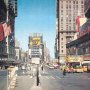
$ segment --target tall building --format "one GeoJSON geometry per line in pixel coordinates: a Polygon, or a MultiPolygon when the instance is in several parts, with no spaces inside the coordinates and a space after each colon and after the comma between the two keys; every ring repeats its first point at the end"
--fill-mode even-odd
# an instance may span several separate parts
{"type": "Polygon", "coordinates": [[[74,36],[76,32],[76,28],[75,21],[76,23],[75,19],[76,21],[76,16],[81,15],[79,16],[84,17],[84,0],[57,0],[57,7],[55,8],[57,8],[56,12],[57,10],[56,17],[56,41],[55,46],[56,44],[55,49],[56,53],[57,51],[56,55],[59,61],[63,61],[64,60],[67,53],[66,52],[66,44],[74,39],[74,36]]]}
{"type": "Polygon", "coordinates": [[[85,9],[84,8],[85,13],[85,16],[88,18],[90,18],[90,0],[84,0],[85,5],[84,3],[85,9]]]}
{"type": "MultiPolygon", "coordinates": [[[[86,16],[87,20],[81,27],[78,33],[78,38],[77,39],[72,41],[73,42],[67,43],[66,48],[67,46],[67,55],[66,62],[70,61],[68,62],[73,61],[77,61],[81,62],[82,65],[87,65],[88,66],[90,63],[90,0],[84,0],[84,5],[85,9],[84,7],[85,14],[85,18],[86,16]]],[[[90,71],[90,70],[88,67],[87,70],[88,71],[90,71]]]]}
{"type": "Polygon", "coordinates": [[[19,61],[20,61],[21,57],[21,55],[20,44],[18,40],[16,38],[15,41],[15,59],[19,61]]]}
{"type": "Polygon", "coordinates": [[[44,62],[48,64],[50,61],[50,52],[46,45],[46,42],[44,42],[44,62]]]}
{"type": "Polygon", "coordinates": [[[0,42],[0,59],[7,61],[10,61],[15,60],[15,38],[14,40],[15,36],[15,28],[14,27],[15,23],[15,19],[17,16],[17,0],[0,0],[0,13],[1,11],[0,15],[1,19],[0,17],[0,24],[5,24],[5,22],[8,27],[7,30],[9,27],[9,30],[12,31],[8,34],[10,35],[5,36],[3,40],[1,41],[0,42]]]}

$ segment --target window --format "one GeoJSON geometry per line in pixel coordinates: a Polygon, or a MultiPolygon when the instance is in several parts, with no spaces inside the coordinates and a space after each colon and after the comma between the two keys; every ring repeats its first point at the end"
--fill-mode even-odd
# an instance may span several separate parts
{"type": "Polygon", "coordinates": [[[63,48],[63,46],[60,47],[63,48]]]}
{"type": "Polygon", "coordinates": [[[63,4],[61,4],[61,8],[63,8],[63,4]]]}
{"type": "Polygon", "coordinates": [[[69,8],[71,8],[71,5],[69,5],[69,8]]]}
{"type": "Polygon", "coordinates": [[[78,9],[78,5],[76,5],[76,9],[78,9]]]}
{"type": "Polygon", "coordinates": [[[83,4],[83,1],[81,1],[81,4],[83,4]]]}
{"type": "Polygon", "coordinates": [[[63,10],[61,10],[61,13],[63,13],[63,10]]]}
{"type": "Polygon", "coordinates": [[[63,50],[60,51],[63,53],[63,50]]]}
{"type": "Polygon", "coordinates": [[[75,1],[73,1],[73,4],[75,4],[75,1]]]}
{"type": "Polygon", "coordinates": [[[71,22],[71,20],[68,21],[71,22]]]}
{"type": "Polygon", "coordinates": [[[61,21],[63,21],[63,18],[61,18],[61,21]]]}
{"type": "Polygon", "coordinates": [[[71,3],[71,1],[68,2],[71,3]]]}
{"type": "Polygon", "coordinates": [[[71,30],[71,26],[69,26],[69,30],[71,30]]]}
{"type": "Polygon", "coordinates": [[[61,45],[63,45],[63,42],[61,42],[61,45]]]}
{"type": "Polygon", "coordinates": [[[76,1],[76,4],[78,4],[78,1],[76,1]]]}
{"type": "Polygon", "coordinates": [[[63,38],[60,39],[63,40],[63,38]]]}
{"type": "Polygon", "coordinates": [[[63,32],[60,33],[63,34],[63,32]]]}
{"type": "Polygon", "coordinates": [[[66,9],[68,9],[68,3],[66,6],[66,9]]]}
{"type": "Polygon", "coordinates": [[[83,4],[82,6],[81,4],[81,8],[84,8],[83,4]]]}

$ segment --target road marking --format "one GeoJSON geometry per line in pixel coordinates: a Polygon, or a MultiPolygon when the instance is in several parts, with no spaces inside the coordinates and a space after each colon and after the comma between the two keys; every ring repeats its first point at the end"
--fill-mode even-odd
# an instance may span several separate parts
{"type": "Polygon", "coordinates": [[[30,78],[33,78],[33,76],[30,76],[30,78]]]}
{"type": "Polygon", "coordinates": [[[46,75],[46,79],[49,79],[48,75],[47,77],[46,75]]]}
{"type": "Polygon", "coordinates": [[[58,76],[55,76],[59,79],[62,79],[58,76]]]}
{"type": "Polygon", "coordinates": [[[88,79],[90,79],[89,77],[88,79]]]}
{"type": "Polygon", "coordinates": [[[53,79],[56,79],[52,76],[49,76],[53,79]]]}

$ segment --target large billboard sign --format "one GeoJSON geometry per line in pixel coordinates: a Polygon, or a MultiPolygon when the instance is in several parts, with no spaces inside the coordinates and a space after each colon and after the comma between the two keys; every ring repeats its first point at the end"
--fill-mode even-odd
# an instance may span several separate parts
{"type": "Polygon", "coordinates": [[[41,42],[41,38],[39,37],[34,37],[30,39],[30,46],[31,46],[35,45],[40,46],[41,42]]]}

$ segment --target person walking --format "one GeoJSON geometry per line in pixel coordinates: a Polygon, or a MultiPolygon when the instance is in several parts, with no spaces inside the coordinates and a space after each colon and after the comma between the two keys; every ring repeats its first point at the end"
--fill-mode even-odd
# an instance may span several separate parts
{"type": "Polygon", "coordinates": [[[41,67],[42,69],[43,72],[43,66],[41,67]]]}
{"type": "Polygon", "coordinates": [[[63,74],[63,78],[66,74],[66,69],[64,67],[63,74]]]}

